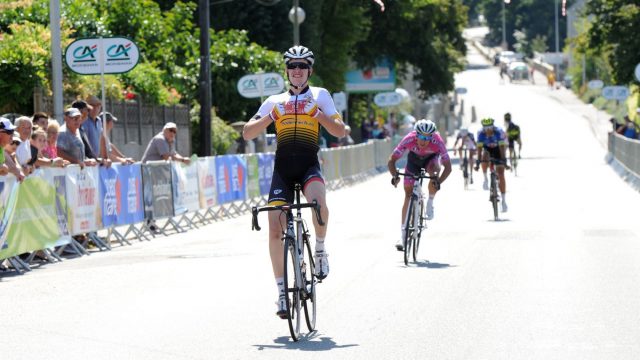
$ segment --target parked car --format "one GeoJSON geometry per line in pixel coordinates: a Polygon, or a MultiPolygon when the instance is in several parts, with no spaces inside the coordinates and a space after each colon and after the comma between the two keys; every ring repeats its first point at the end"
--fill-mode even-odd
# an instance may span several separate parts
{"type": "Polygon", "coordinates": [[[562,82],[564,87],[568,89],[571,89],[572,85],[572,81],[573,77],[570,75],[565,75],[562,82]]]}
{"type": "Polygon", "coordinates": [[[508,65],[507,74],[511,82],[512,81],[525,80],[529,80],[529,69],[527,65],[523,62],[519,61],[513,61],[508,65]]]}

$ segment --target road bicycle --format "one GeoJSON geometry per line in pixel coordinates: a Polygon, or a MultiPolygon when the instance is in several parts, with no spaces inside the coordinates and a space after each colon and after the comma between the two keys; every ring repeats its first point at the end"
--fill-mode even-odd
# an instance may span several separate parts
{"type": "Polygon", "coordinates": [[[310,235],[305,222],[302,218],[301,209],[306,208],[312,208],[320,225],[324,225],[320,212],[320,206],[315,200],[310,203],[300,203],[300,196],[301,188],[300,184],[295,184],[295,203],[275,206],[252,207],[252,229],[260,232],[261,228],[258,223],[258,213],[265,211],[279,211],[286,216],[286,227],[283,231],[282,239],[284,252],[284,278],[286,301],[287,318],[290,332],[293,340],[298,341],[301,335],[301,309],[303,309],[307,327],[310,333],[315,330],[317,314],[317,300],[316,285],[322,281],[315,276],[315,265],[309,239],[310,235]]]}
{"type": "Polygon", "coordinates": [[[499,221],[498,212],[498,203],[500,199],[498,192],[499,186],[499,178],[495,168],[496,165],[504,165],[506,161],[493,158],[488,159],[490,160],[482,160],[478,162],[490,163],[489,169],[490,171],[490,184],[489,189],[490,195],[490,199],[489,199],[492,204],[493,212],[495,221],[499,221]]]}
{"type": "Polygon", "coordinates": [[[468,185],[473,183],[473,172],[471,166],[469,163],[468,153],[468,149],[465,147],[463,150],[462,169],[464,181],[464,190],[468,189],[468,185]]]}
{"type": "Polygon", "coordinates": [[[423,179],[433,179],[436,183],[436,187],[439,187],[436,176],[431,176],[427,174],[424,168],[420,168],[420,174],[404,173],[397,171],[397,174],[407,177],[412,177],[415,181],[413,187],[412,194],[408,205],[404,223],[404,235],[403,239],[404,255],[404,263],[407,265],[412,254],[413,262],[417,262],[417,256],[422,232],[426,228],[425,203],[424,194],[422,190],[422,183],[423,179]]]}

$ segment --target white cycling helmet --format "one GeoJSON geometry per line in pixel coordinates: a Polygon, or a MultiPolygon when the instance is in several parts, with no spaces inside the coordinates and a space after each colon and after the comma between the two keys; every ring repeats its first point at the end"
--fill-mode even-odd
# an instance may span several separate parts
{"type": "Polygon", "coordinates": [[[414,128],[416,132],[422,135],[428,136],[432,134],[437,130],[434,122],[430,120],[422,119],[415,123],[414,128]]]}
{"type": "Polygon", "coordinates": [[[285,64],[287,64],[290,60],[299,59],[305,60],[309,62],[309,64],[313,66],[315,60],[313,52],[304,46],[298,45],[290,48],[284,53],[285,64]]]}
{"type": "Polygon", "coordinates": [[[466,136],[468,133],[468,129],[466,128],[460,128],[459,131],[460,136],[466,136]]]}

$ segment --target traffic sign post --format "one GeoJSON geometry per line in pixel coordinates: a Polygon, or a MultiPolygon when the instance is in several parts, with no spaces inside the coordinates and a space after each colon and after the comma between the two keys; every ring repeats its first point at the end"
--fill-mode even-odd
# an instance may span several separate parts
{"type": "Polygon", "coordinates": [[[65,60],[68,67],[73,71],[79,74],[86,75],[101,75],[102,108],[103,118],[102,116],[103,135],[108,142],[109,140],[106,130],[106,122],[105,115],[107,111],[106,106],[106,99],[104,74],[118,74],[125,73],[133,69],[137,65],[140,56],[138,47],[132,40],[122,37],[115,37],[105,38],[101,37],[99,38],[89,38],[77,39],[68,46],[65,51],[65,60]]]}
{"type": "Polygon", "coordinates": [[[264,96],[268,96],[278,94],[282,92],[284,88],[284,79],[280,74],[274,73],[260,73],[256,74],[252,74],[246,75],[239,79],[237,85],[237,89],[240,94],[241,95],[246,98],[256,98],[261,97],[261,101],[264,96]]]}
{"type": "Polygon", "coordinates": [[[607,86],[602,89],[602,95],[605,99],[622,101],[626,99],[629,95],[629,89],[624,86],[607,86]]]}
{"type": "Polygon", "coordinates": [[[374,98],[374,102],[377,106],[382,107],[387,107],[399,105],[402,102],[403,98],[401,94],[397,92],[385,92],[376,94],[374,98]]]}

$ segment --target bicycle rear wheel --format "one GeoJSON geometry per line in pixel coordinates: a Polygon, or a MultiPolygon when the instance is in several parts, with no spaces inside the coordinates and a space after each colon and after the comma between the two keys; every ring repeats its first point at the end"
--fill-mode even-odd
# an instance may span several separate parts
{"type": "Polygon", "coordinates": [[[424,217],[424,203],[419,200],[418,205],[415,209],[414,220],[416,230],[415,235],[413,239],[414,244],[412,253],[414,262],[417,262],[417,255],[419,248],[421,236],[423,229],[423,224],[426,224],[424,217]]]}
{"type": "Polygon", "coordinates": [[[464,189],[466,189],[468,188],[469,180],[469,168],[468,159],[465,157],[464,156],[463,163],[463,171],[464,185],[464,189]]]}
{"type": "Polygon", "coordinates": [[[315,275],[315,265],[311,248],[310,246],[309,237],[303,225],[300,225],[301,233],[303,237],[302,246],[307,249],[302,249],[302,251],[305,256],[302,273],[305,286],[305,290],[302,292],[303,296],[303,306],[307,327],[310,332],[315,330],[317,309],[316,294],[316,285],[317,281],[315,275]]]}
{"type": "Polygon", "coordinates": [[[414,235],[414,213],[413,209],[415,205],[415,200],[412,195],[412,197],[410,200],[407,212],[405,224],[405,233],[403,243],[404,241],[404,261],[405,265],[408,265],[409,259],[411,252],[412,239],[414,235]]]}
{"type": "Polygon", "coordinates": [[[498,222],[498,205],[497,184],[497,178],[496,180],[497,175],[496,174],[492,172],[491,175],[491,180],[490,193],[494,216],[494,220],[498,222]]]}
{"type": "Polygon", "coordinates": [[[301,319],[300,315],[301,305],[300,292],[297,285],[297,273],[295,270],[298,256],[295,252],[293,244],[294,238],[286,235],[284,243],[284,281],[287,298],[287,318],[290,331],[293,340],[297,342],[300,337],[301,319]]]}

